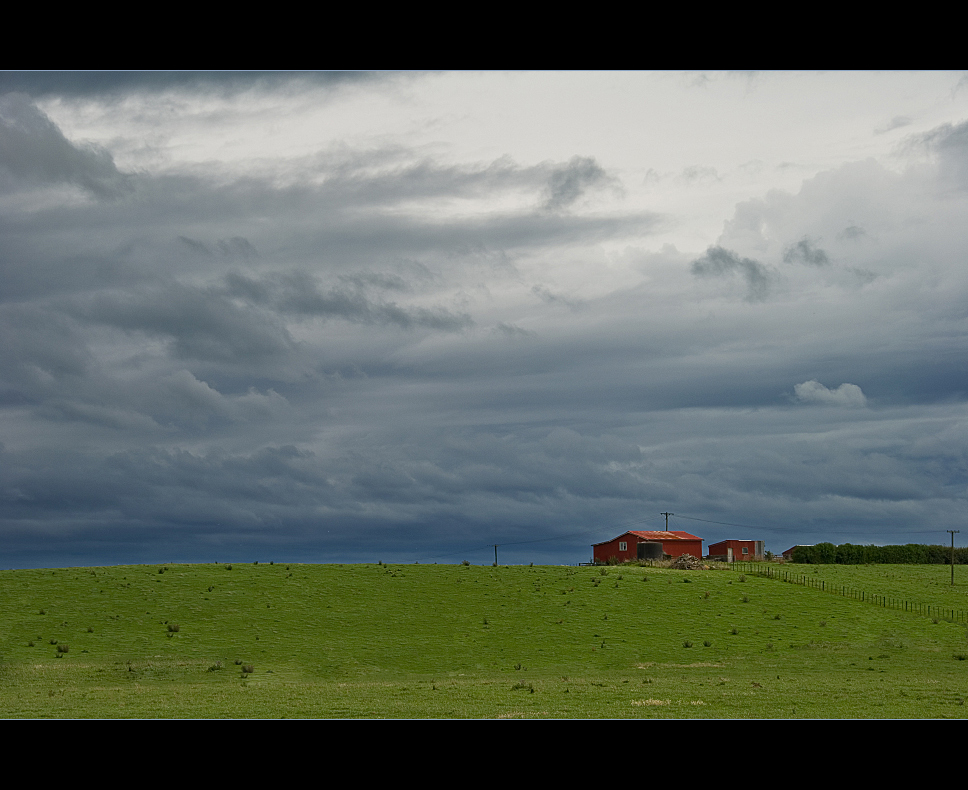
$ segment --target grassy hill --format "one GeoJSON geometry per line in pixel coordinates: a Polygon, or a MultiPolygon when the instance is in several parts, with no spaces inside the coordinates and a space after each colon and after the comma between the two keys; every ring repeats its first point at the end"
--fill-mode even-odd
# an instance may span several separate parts
{"type": "MultiPolygon", "coordinates": [[[[533,567],[236,564],[144,566],[0,571],[0,715],[7,717],[443,717],[528,718],[965,717],[968,692],[968,641],[964,625],[888,609],[810,588],[725,570],[685,571],[631,567],[533,567]]],[[[885,594],[904,586],[906,596],[921,590],[964,609],[966,586],[951,588],[947,568],[911,566],[799,566],[809,573],[854,574],[854,586],[885,594]],[[927,587],[936,574],[947,584],[927,587]]]]}

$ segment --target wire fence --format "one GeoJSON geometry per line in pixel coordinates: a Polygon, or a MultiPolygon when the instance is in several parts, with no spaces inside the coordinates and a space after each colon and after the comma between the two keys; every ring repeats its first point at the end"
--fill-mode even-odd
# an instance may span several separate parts
{"type": "Polygon", "coordinates": [[[962,610],[916,602],[901,598],[871,593],[835,583],[809,575],[797,573],[766,563],[742,562],[733,562],[728,567],[732,570],[771,578],[785,582],[813,588],[876,605],[952,622],[968,623],[968,614],[962,610]]]}

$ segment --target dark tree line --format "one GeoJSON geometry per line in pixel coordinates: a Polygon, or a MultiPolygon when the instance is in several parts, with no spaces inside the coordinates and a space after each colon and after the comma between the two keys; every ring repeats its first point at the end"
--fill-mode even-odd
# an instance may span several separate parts
{"type": "MultiPolygon", "coordinates": [[[[880,546],[845,544],[820,543],[812,546],[797,546],[792,553],[792,562],[810,564],[947,564],[951,562],[951,546],[914,544],[880,546]]],[[[968,564],[968,548],[954,548],[954,564],[968,564]]]]}

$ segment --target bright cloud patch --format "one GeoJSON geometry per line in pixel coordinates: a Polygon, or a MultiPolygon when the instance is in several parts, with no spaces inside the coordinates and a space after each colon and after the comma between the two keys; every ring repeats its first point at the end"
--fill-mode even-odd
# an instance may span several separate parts
{"type": "Polygon", "coordinates": [[[860,387],[854,384],[844,383],[835,389],[829,389],[814,379],[794,386],[797,400],[804,403],[817,403],[850,407],[866,407],[866,399],[860,387]]]}

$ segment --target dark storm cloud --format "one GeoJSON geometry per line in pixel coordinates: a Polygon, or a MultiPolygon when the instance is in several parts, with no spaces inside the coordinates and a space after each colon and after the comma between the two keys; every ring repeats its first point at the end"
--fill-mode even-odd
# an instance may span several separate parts
{"type": "Polygon", "coordinates": [[[94,358],[89,346],[75,322],[60,312],[31,304],[8,304],[0,306],[0,337],[4,338],[0,346],[0,380],[10,393],[16,392],[26,402],[34,402],[46,396],[56,395],[61,388],[76,386],[76,381],[85,376],[94,358]]]}
{"type": "Polygon", "coordinates": [[[599,165],[594,158],[575,156],[565,166],[556,166],[549,175],[547,187],[548,197],[544,204],[545,208],[553,211],[568,208],[581,198],[590,187],[605,185],[613,181],[599,165]]]}
{"type": "Polygon", "coordinates": [[[968,189],[968,120],[958,124],[945,123],[925,133],[908,137],[902,144],[902,149],[925,149],[937,155],[946,174],[957,182],[961,188],[968,189]]]}
{"type": "Polygon", "coordinates": [[[861,227],[854,225],[850,225],[838,234],[838,239],[845,240],[855,240],[864,238],[867,235],[865,230],[861,227]]]}
{"type": "Polygon", "coordinates": [[[116,197],[130,187],[127,178],[117,170],[109,152],[91,145],[78,146],[67,140],[55,124],[34,106],[26,95],[14,93],[0,96],[0,167],[19,180],[29,183],[50,184],[64,183],[76,185],[101,198],[116,197]]]}
{"type": "Polygon", "coordinates": [[[335,87],[401,78],[397,73],[340,71],[334,72],[280,71],[272,72],[232,71],[46,71],[19,72],[0,72],[0,93],[21,92],[33,96],[94,97],[175,90],[198,92],[210,92],[228,96],[253,89],[266,90],[281,89],[294,82],[309,82],[319,85],[335,87]]]}
{"type": "Polygon", "coordinates": [[[815,266],[824,266],[830,263],[829,257],[825,251],[817,246],[809,239],[805,237],[787,248],[784,252],[783,259],[785,263],[797,263],[815,266]]]}
{"type": "Polygon", "coordinates": [[[387,147],[368,150],[338,150],[312,158],[306,162],[307,171],[325,176],[318,194],[325,201],[327,195],[337,196],[342,205],[374,205],[431,199],[447,196],[467,199],[492,195],[498,192],[535,192],[542,209],[554,212],[566,210],[592,191],[616,187],[618,183],[593,157],[575,156],[565,163],[546,162],[525,167],[505,156],[491,162],[466,165],[447,165],[428,159],[413,161],[413,151],[387,147]]]}
{"type": "Polygon", "coordinates": [[[124,292],[106,292],[87,299],[74,300],[70,310],[80,320],[107,325],[129,332],[136,332],[169,340],[175,358],[232,361],[257,360],[290,352],[295,344],[284,324],[271,314],[250,307],[240,306],[210,291],[172,282],[124,292]]]}
{"type": "Polygon", "coordinates": [[[747,297],[748,301],[761,301],[767,297],[776,279],[775,271],[766,265],[749,258],[743,258],[731,251],[718,246],[709,248],[703,256],[693,261],[690,268],[694,275],[702,277],[721,277],[739,274],[745,279],[748,287],[747,297]]]}
{"type": "MultiPolygon", "coordinates": [[[[270,305],[278,312],[293,315],[340,319],[356,323],[394,325],[402,329],[421,327],[445,331],[459,331],[473,326],[473,321],[468,314],[457,314],[442,308],[404,307],[392,302],[370,300],[359,288],[337,288],[321,289],[318,279],[304,272],[294,272],[284,275],[275,275],[256,281],[237,273],[231,273],[225,278],[229,294],[248,297],[257,303],[270,305]]],[[[370,275],[357,275],[346,279],[351,283],[390,283],[400,289],[403,282],[400,278],[370,275]]]]}

